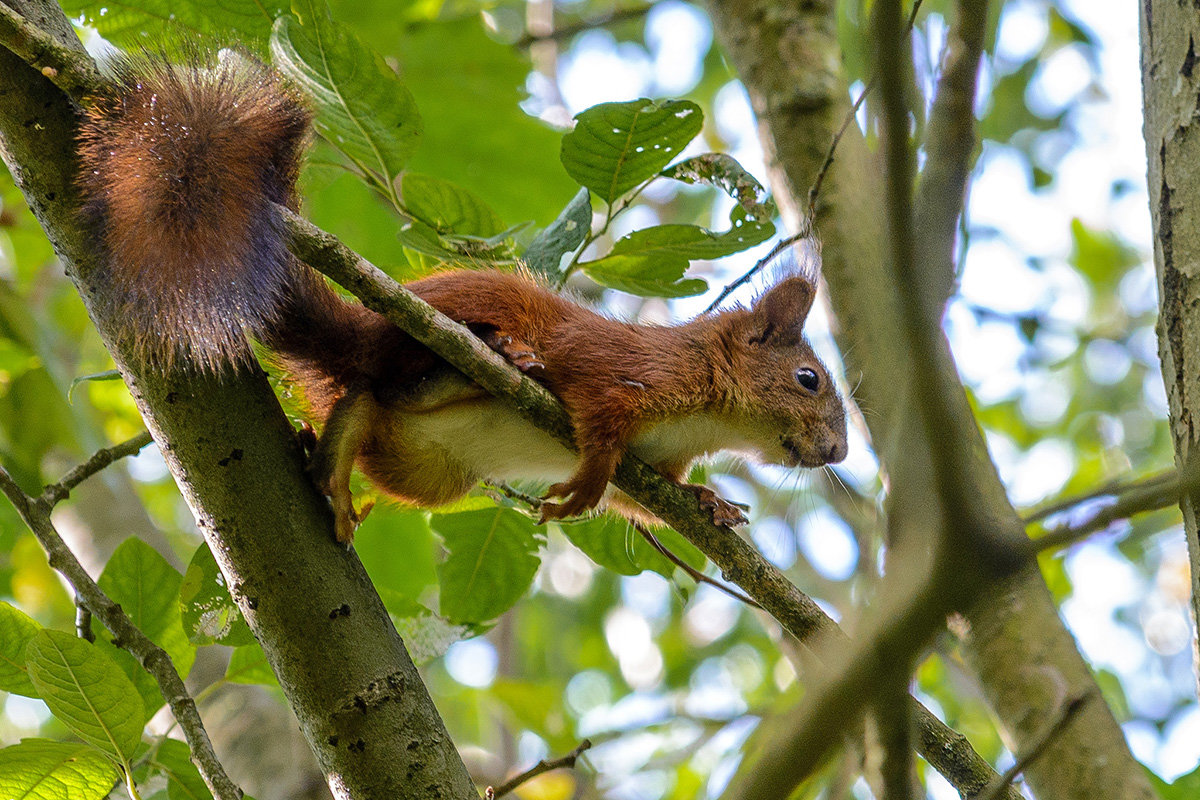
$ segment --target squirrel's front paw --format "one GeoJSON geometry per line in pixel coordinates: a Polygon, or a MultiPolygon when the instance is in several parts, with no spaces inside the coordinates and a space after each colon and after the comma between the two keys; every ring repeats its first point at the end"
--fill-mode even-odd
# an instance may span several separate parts
{"type": "Polygon", "coordinates": [[[557,497],[565,498],[561,504],[545,501],[541,502],[539,525],[549,520],[570,518],[581,514],[597,505],[603,495],[607,482],[596,486],[591,482],[574,479],[550,486],[546,493],[546,498],[557,497]]]}
{"type": "Polygon", "coordinates": [[[748,506],[732,503],[722,498],[710,489],[703,486],[692,484],[683,484],[683,488],[687,489],[696,495],[701,508],[711,513],[712,521],[718,526],[731,527],[746,524],[748,520],[743,512],[749,510],[748,506]]]}

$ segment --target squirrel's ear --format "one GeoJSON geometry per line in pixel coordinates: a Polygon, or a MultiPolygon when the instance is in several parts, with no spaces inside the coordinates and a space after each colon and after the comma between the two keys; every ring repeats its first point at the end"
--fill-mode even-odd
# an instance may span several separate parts
{"type": "Polygon", "coordinates": [[[753,313],[758,331],[756,338],[759,342],[774,339],[799,340],[804,323],[813,303],[815,292],[815,285],[805,278],[795,276],[786,278],[757,300],[753,308],[753,313]]]}

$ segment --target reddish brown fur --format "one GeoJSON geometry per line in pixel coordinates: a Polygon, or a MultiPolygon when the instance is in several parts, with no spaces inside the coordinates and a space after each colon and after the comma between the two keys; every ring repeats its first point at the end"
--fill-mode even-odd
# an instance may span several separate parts
{"type": "MultiPolygon", "coordinates": [[[[294,182],[310,116],[272,71],[243,59],[211,70],[154,63],[123,67],[118,93],[88,114],[81,146],[88,214],[107,251],[108,313],[119,314],[137,353],[168,368],[183,364],[213,370],[248,357],[246,331],[264,341],[287,371],[303,384],[314,415],[325,427],[312,464],[317,483],[333,498],[340,540],[350,540],[357,519],[349,493],[349,469],[356,460],[384,492],[426,506],[451,501],[475,484],[495,462],[486,418],[522,438],[502,455],[525,458],[524,437],[558,475],[567,452],[512,415],[424,347],[371,311],[341,299],[317,275],[288,255],[274,203],[295,206],[294,182]]],[[[622,455],[635,444],[669,478],[680,482],[696,456],[726,447],[746,447],[775,462],[818,466],[845,455],[845,421],[839,397],[828,374],[800,333],[815,290],[804,277],[784,278],[750,309],[727,310],[673,328],[628,324],[603,317],[548,290],[524,273],[454,270],[411,283],[409,288],[450,317],[468,326],[560,397],[574,422],[581,458],[568,479],[549,488],[563,502],[543,504],[546,517],[575,515],[598,504],[622,455]],[[806,369],[819,388],[804,388],[798,372],[806,369]]]]}
{"type": "Polygon", "coordinates": [[[274,203],[297,206],[294,186],[311,117],[296,94],[287,89],[275,73],[248,59],[232,57],[214,66],[175,66],[159,58],[117,64],[116,92],[98,100],[81,126],[81,182],[88,214],[107,251],[108,311],[127,321],[126,333],[142,357],[170,366],[177,356],[194,365],[212,369],[248,357],[243,328],[260,334],[274,317],[295,273],[283,243],[274,203]]]}

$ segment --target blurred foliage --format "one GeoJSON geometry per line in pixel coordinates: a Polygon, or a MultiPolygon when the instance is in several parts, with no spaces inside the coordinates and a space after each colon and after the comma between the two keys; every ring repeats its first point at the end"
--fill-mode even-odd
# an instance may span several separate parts
{"type": "MultiPolygon", "coordinates": [[[[555,26],[577,33],[529,45],[527,20],[548,7],[500,0],[366,0],[278,4],[134,1],[118,5],[70,1],[65,8],[118,47],[204,39],[277,59],[301,84],[342,90],[343,103],[317,103],[320,134],[301,182],[307,215],[395,276],[413,278],[443,261],[506,261],[528,252],[539,270],[628,315],[658,321],[674,309],[661,299],[713,289],[749,264],[702,261],[745,248],[714,228],[762,241],[773,222],[729,199],[764,177],[756,148],[718,115],[749,113],[716,46],[702,35],[679,43],[667,34],[704,13],[688,3],[578,0],[553,4],[555,26]],[[696,109],[695,127],[668,141],[674,152],[734,151],[741,160],[698,189],[677,173],[647,185],[668,161],[625,175],[629,160],[610,148],[605,175],[562,135],[569,120],[618,111],[631,118],[665,101],[696,109]],[[608,106],[587,112],[571,93],[585,57],[630,65],[639,80],[607,91],[608,106]],[[690,86],[660,92],[666,68],[690,64],[690,86]],[[331,35],[336,47],[320,53],[312,25],[331,35]],[[577,273],[645,297],[607,293],[577,273]],[[564,232],[594,220],[585,237],[564,232]],[[628,222],[603,218],[619,206],[628,222]]],[[[481,750],[480,781],[498,783],[508,771],[572,750],[585,735],[596,743],[577,768],[524,786],[524,799],[716,797],[757,726],[797,701],[804,665],[765,618],[708,586],[698,586],[622,522],[604,518],[544,528],[535,526],[527,506],[489,487],[452,508],[427,511],[379,506],[359,530],[355,545],[425,676],[458,746],[481,750]]],[[[1115,178],[1099,211],[1062,213],[1057,246],[1046,246],[1003,218],[973,216],[964,231],[963,290],[952,302],[947,322],[978,417],[1002,474],[1023,506],[1078,494],[1167,468],[1172,462],[1155,342],[1153,277],[1145,242],[1115,223],[1130,196],[1145,203],[1137,174],[1115,178]],[[1028,298],[1016,303],[973,288],[982,274],[1021,271],[1028,298]],[[988,356],[975,341],[997,344],[1005,356],[988,356]]],[[[1041,558],[1045,578],[1075,631],[1139,757],[1165,775],[1157,784],[1164,799],[1196,795],[1196,766],[1169,759],[1172,734],[1197,720],[1186,618],[1187,586],[1177,511],[1167,510],[1117,524],[1095,542],[1041,558]],[[1122,598],[1104,605],[1087,568],[1121,576],[1122,598]]],[[[31,493],[106,442],[124,440],[142,427],[131,398],[120,381],[79,380],[113,366],[10,176],[0,173],[0,463],[31,493]]],[[[200,650],[230,652],[228,668],[202,691],[210,698],[232,683],[274,684],[159,458],[151,451],[94,479],[112,487],[116,518],[151,521],[155,547],[94,524],[82,501],[65,504],[57,519],[104,586],[185,671],[200,650]]],[[[1023,194],[1007,202],[1050,202],[1064,196],[1064,164],[1097,154],[1093,120],[1106,112],[1105,42],[1059,0],[1020,0],[993,19],[980,110],[980,180],[1015,164],[1023,194]]],[[[27,737],[69,738],[69,730],[35,700],[15,643],[73,628],[73,603],[11,507],[0,500],[0,725],[0,764],[33,765],[25,778],[0,766],[0,786],[18,793],[70,751],[85,785],[112,785],[114,764],[131,759],[135,781],[164,775],[169,797],[205,795],[177,741],[151,737],[137,750],[128,732],[115,754],[27,737]]],[[[801,587],[841,618],[852,619],[877,579],[879,482],[861,441],[841,488],[721,458],[695,475],[754,508],[752,539],[801,587]]],[[[914,683],[922,699],[994,762],[1007,756],[973,679],[948,638],[921,664],[914,683]]],[[[134,722],[162,704],[141,670],[98,629],[96,645],[74,645],[86,675],[121,675],[134,722]]],[[[916,83],[928,93],[944,36],[948,2],[928,0],[916,18],[916,83]]],[[[868,1],[838,4],[844,66],[858,93],[869,78],[863,30],[868,1]]],[[[703,558],[668,530],[660,539],[689,564],[704,567],[703,558]]],[[[121,726],[122,720],[73,719],[74,733],[121,726]]],[[[1053,515],[1046,524],[1076,520],[1105,499],[1053,515]]],[[[38,670],[63,669],[42,646],[38,670]]],[[[300,406],[284,380],[280,386],[290,413],[300,406]]],[[[45,696],[54,707],[80,698],[45,696]]]]}

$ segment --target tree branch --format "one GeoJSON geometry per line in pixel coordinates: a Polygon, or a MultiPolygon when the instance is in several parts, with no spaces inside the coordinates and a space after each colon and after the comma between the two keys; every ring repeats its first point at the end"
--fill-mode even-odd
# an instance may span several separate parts
{"type": "Polygon", "coordinates": [[[50,35],[33,25],[23,16],[4,3],[0,1],[0,41],[17,56],[41,73],[74,100],[79,101],[88,95],[96,93],[106,85],[90,57],[80,49],[64,46],[50,35]]]}
{"type": "Polygon", "coordinates": [[[584,739],[578,746],[569,753],[559,758],[550,760],[541,760],[531,768],[515,776],[494,790],[490,786],[485,794],[485,800],[498,799],[512,792],[522,784],[544,773],[561,768],[573,768],[578,758],[586,751],[592,747],[592,742],[588,739],[584,739]]]}
{"type": "Polygon", "coordinates": [[[1065,728],[1092,697],[1095,693],[1089,692],[1069,699],[1061,706],[1055,719],[1051,720],[1042,733],[1031,740],[1023,754],[983,792],[979,796],[976,800],[998,800],[1004,792],[1026,768],[1044,753],[1048,746],[1065,728]]]}
{"type": "Polygon", "coordinates": [[[86,479],[120,459],[137,453],[153,440],[148,430],[142,432],[117,445],[99,450],[86,461],[72,469],[59,481],[46,487],[39,500],[49,508],[66,499],[72,490],[86,479]]]}
{"type": "MultiPolygon", "coordinates": [[[[1100,509],[1081,523],[1065,523],[1047,529],[1043,535],[1031,540],[1027,546],[1036,553],[1060,549],[1105,529],[1115,522],[1146,512],[1157,510],[1178,504],[1188,493],[1200,487],[1200,479],[1195,475],[1181,479],[1173,469],[1168,473],[1157,475],[1142,481],[1120,487],[1115,502],[1100,509]]],[[[1113,492],[1099,492],[1078,502],[1109,495],[1113,492]]]]}
{"type": "Polygon", "coordinates": [[[100,451],[35,500],[23,492],[4,468],[0,465],[0,489],[9,499],[47,554],[50,565],[64,576],[74,590],[80,610],[85,609],[101,621],[114,637],[114,642],[132,654],[157,683],[160,691],[184,733],[196,764],[206,785],[217,800],[240,800],[242,792],[227,776],[215,753],[196,706],[168,654],[141,632],[119,606],[98,587],[59,535],[49,517],[54,505],[66,496],[66,491],[58,488],[69,484],[73,487],[117,458],[134,453],[149,441],[148,434],[142,434],[118,446],[100,451]]]}
{"type": "MultiPolygon", "coordinates": [[[[532,422],[572,446],[569,420],[559,402],[543,387],[519,372],[462,326],[451,321],[332,236],[284,208],[277,207],[288,228],[289,246],[297,257],[346,288],[367,306],[389,319],[489,391],[508,400],[532,422]]],[[[746,541],[729,530],[714,525],[698,505],[695,495],[674,485],[635,457],[627,455],[619,466],[614,484],[684,535],[721,569],[723,579],[733,582],[781,624],[792,636],[822,656],[844,648],[849,641],[829,616],[746,541]]],[[[928,709],[913,700],[920,734],[921,753],[955,785],[966,791],[979,790],[996,774],[970,746],[966,739],[940,722],[928,709]]]]}
{"type": "Polygon", "coordinates": [[[652,3],[638,7],[617,9],[608,14],[560,26],[544,34],[526,33],[513,44],[516,48],[525,49],[536,43],[547,41],[561,41],[586,31],[618,24],[626,21],[639,19],[647,15],[652,7],[652,3]]]}
{"type": "Polygon", "coordinates": [[[1150,476],[1135,480],[1115,479],[1086,493],[1059,499],[1038,507],[1023,517],[1024,523],[1028,526],[1077,506],[1106,497],[1119,497],[1132,493],[1148,492],[1157,489],[1165,489],[1179,483],[1179,473],[1174,467],[1150,476]]]}

